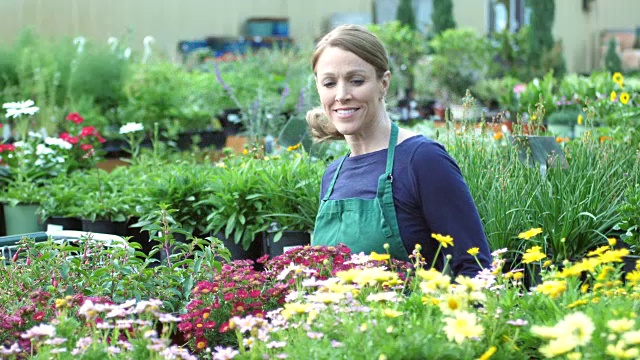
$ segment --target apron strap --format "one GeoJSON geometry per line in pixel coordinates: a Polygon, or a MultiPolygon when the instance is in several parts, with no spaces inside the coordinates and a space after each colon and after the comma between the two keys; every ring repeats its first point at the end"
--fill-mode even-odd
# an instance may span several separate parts
{"type": "Polygon", "coordinates": [[[391,237],[393,233],[389,224],[392,221],[398,221],[395,219],[388,219],[386,208],[390,206],[394,208],[393,197],[391,194],[391,184],[393,180],[392,174],[393,168],[395,151],[399,130],[396,124],[392,121],[391,128],[391,133],[389,141],[385,175],[379,177],[377,193],[377,201],[382,217],[382,222],[381,226],[384,234],[387,238],[391,237]]]}
{"type": "Polygon", "coordinates": [[[350,150],[342,159],[339,164],[337,168],[325,195],[322,200],[323,201],[328,201],[331,194],[332,194],[338,175],[341,168],[343,164],[346,159],[350,154],[350,150]]]}
{"type": "MultiPolygon", "coordinates": [[[[390,181],[392,181],[392,174],[396,143],[397,145],[398,131],[398,127],[392,120],[391,125],[391,132],[388,147],[388,151],[386,164],[385,177],[390,181]]],[[[331,195],[333,191],[339,173],[344,162],[350,155],[350,150],[342,159],[339,164],[337,168],[325,195],[321,201],[327,201],[331,195]]]]}
{"type": "Polygon", "coordinates": [[[393,121],[391,124],[391,132],[388,147],[388,151],[386,165],[386,170],[385,175],[392,181],[392,173],[394,161],[395,151],[396,146],[397,142],[399,129],[397,125],[393,121]]]}

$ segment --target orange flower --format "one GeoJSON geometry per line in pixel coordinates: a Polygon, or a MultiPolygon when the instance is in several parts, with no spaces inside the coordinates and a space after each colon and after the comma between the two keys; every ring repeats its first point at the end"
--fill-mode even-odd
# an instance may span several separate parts
{"type": "Polygon", "coordinates": [[[503,138],[504,136],[502,132],[496,132],[493,136],[494,140],[498,141],[499,140],[503,138]]]}
{"type": "Polygon", "coordinates": [[[612,140],[612,138],[608,136],[600,136],[599,140],[602,144],[604,141],[611,140],[612,140]]]}
{"type": "Polygon", "coordinates": [[[557,138],[556,136],[556,141],[557,143],[561,143],[565,140],[561,137],[559,136],[557,138]]]}

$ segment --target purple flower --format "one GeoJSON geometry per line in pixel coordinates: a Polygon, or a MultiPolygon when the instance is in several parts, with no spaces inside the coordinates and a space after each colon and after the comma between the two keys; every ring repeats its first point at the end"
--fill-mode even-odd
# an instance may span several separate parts
{"type": "Polygon", "coordinates": [[[509,320],[507,323],[511,325],[519,327],[525,326],[529,323],[526,320],[522,319],[518,319],[516,320],[509,320]]]}
{"type": "Polygon", "coordinates": [[[305,98],[305,88],[301,88],[299,97],[298,102],[296,105],[296,113],[298,113],[302,112],[303,106],[304,108],[305,98]]]}

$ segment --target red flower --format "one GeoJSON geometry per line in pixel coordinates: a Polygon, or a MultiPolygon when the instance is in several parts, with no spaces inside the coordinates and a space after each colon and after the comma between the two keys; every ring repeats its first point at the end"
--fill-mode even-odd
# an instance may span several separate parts
{"type": "Polygon", "coordinates": [[[94,126],[88,126],[82,128],[80,135],[82,137],[93,136],[91,135],[97,134],[97,132],[94,126]]]}
{"type": "Polygon", "coordinates": [[[76,124],[81,124],[84,120],[85,119],[76,112],[72,112],[74,113],[69,113],[65,119],[71,121],[76,124]]]}
{"type": "Polygon", "coordinates": [[[196,344],[196,349],[198,350],[202,350],[206,348],[207,346],[207,342],[205,338],[197,338],[195,342],[196,344]]]}
{"type": "Polygon", "coordinates": [[[246,306],[243,302],[239,302],[235,304],[234,303],[233,309],[234,307],[234,311],[238,313],[243,313],[245,310],[246,306]]]}
{"type": "Polygon", "coordinates": [[[93,149],[93,146],[90,144],[83,144],[82,143],[81,148],[84,151],[88,151],[93,149]]]}
{"type": "Polygon", "coordinates": [[[222,324],[221,325],[218,330],[220,333],[224,333],[230,330],[229,323],[228,321],[222,324]]]}
{"type": "Polygon", "coordinates": [[[209,321],[204,323],[204,328],[207,329],[212,329],[216,326],[216,322],[214,321],[209,321]]]}
{"type": "Polygon", "coordinates": [[[228,293],[224,295],[224,299],[225,301],[229,301],[233,300],[234,296],[234,294],[232,293],[228,293]]]}
{"type": "Polygon", "coordinates": [[[33,318],[34,321],[40,321],[44,319],[45,315],[46,315],[44,311],[39,311],[35,313],[32,318],[33,318]]]}
{"type": "Polygon", "coordinates": [[[188,332],[192,330],[193,328],[193,324],[190,322],[182,322],[176,327],[182,332],[188,332]]]}
{"type": "Polygon", "coordinates": [[[213,288],[213,284],[207,281],[200,281],[193,290],[194,294],[201,293],[206,293],[204,294],[211,292],[213,288]]]}
{"type": "Polygon", "coordinates": [[[13,151],[15,150],[15,146],[12,144],[0,144],[0,153],[4,152],[5,151],[13,151]]]}
{"type": "Polygon", "coordinates": [[[79,142],[79,138],[77,137],[68,137],[67,139],[63,139],[73,145],[77,144],[79,142]]]}

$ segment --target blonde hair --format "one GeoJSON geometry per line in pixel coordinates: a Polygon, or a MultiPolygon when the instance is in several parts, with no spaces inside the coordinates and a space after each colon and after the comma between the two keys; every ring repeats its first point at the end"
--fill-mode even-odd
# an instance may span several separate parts
{"type": "MultiPolygon", "coordinates": [[[[383,44],[377,36],[364,27],[357,25],[340,25],[324,36],[317,44],[312,59],[312,68],[315,74],[317,61],[326,48],[331,47],[336,47],[354,54],[374,67],[377,76],[380,80],[389,69],[388,54],[383,44]]],[[[344,136],[335,127],[331,122],[325,113],[322,108],[315,108],[307,112],[306,119],[311,129],[311,133],[314,141],[319,142],[334,140],[344,140],[344,136]]]]}
{"type": "Polygon", "coordinates": [[[354,54],[368,63],[373,66],[379,79],[383,77],[384,73],[389,70],[388,54],[383,44],[377,36],[364,27],[357,25],[340,25],[327,34],[317,43],[312,59],[312,68],[315,74],[315,68],[319,58],[326,48],[331,47],[336,47],[354,54]]]}
{"type": "Polygon", "coordinates": [[[317,107],[308,111],[306,115],[306,120],[310,128],[313,141],[317,143],[334,140],[345,140],[344,135],[339,132],[335,126],[331,122],[322,108],[317,107]]]}

